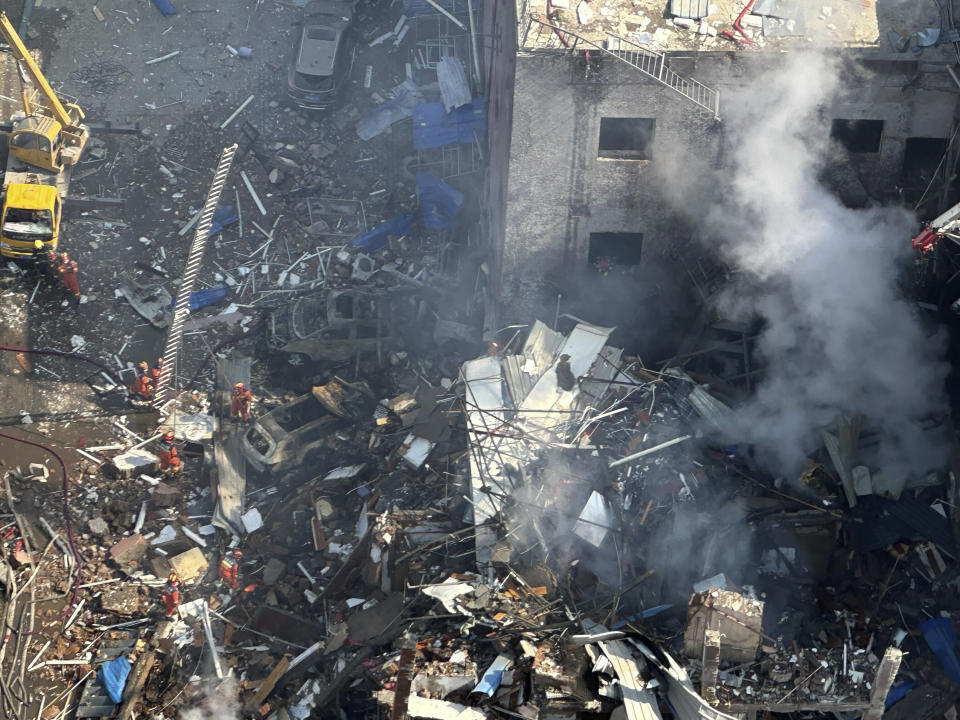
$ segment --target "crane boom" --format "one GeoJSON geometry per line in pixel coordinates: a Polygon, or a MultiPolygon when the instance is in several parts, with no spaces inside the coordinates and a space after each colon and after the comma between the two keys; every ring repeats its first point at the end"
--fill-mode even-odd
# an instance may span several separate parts
{"type": "Polygon", "coordinates": [[[23,63],[31,80],[45,98],[51,112],[64,127],[74,125],[84,118],[81,110],[80,117],[75,119],[71,117],[47,81],[10,22],[5,12],[0,11],[0,32],[13,51],[16,60],[23,63]]]}

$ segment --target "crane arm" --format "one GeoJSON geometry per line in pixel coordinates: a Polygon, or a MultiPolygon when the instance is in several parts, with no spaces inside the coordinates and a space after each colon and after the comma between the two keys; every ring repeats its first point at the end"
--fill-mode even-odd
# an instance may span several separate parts
{"type": "Polygon", "coordinates": [[[932,250],[942,236],[949,233],[956,232],[960,227],[960,202],[933,220],[929,224],[919,235],[912,239],[912,246],[914,250],[925,252],[932,250]]]}
{"type": "Polygon", "coordinates": [[[47,81],[36,63],[10,22],[5,12],[0,11],[0,33],[10,46],[17,61],[23,63],[31,80],[44,96],[49,104],[49,108],[59,122],[64,126],[72,126],[74,122],[47,81]]]}

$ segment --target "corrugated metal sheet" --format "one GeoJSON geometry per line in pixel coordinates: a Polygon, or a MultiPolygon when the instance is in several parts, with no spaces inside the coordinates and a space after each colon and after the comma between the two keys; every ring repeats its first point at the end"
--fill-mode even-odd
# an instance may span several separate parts
{"type": "Polygon", "coordinates": [[[537,376],[524,370],[528,363],[526,356],[522,355],[512,355],[501,358],[501,367],[512,405],[516,407],[522,402],[534,385],[537,376]]]}
{"type": "MultiPolygon", "coordinates": [[[[530,434],[548,441],[555,440],[554,431],[560,430],[570,419],[580,400],[580,394],[577,390],[566,392],[558,388],[554,362],[543,371],[536,383],[519,408],[526,416],[526,424],[530,434]]],[[[613,329],[579,323],[571,332],[559,350],[557,357],[567,354],[574,377],[586,375],[595,362],[613,329]]]]}
{"type": "Polygon", "coordinates": [[[601,379],[596,381],[592,380],[582,381],[580,387],[582,396],[581,401],[581,408],[592,404],[609,389],[609,381],[615,379],[627,382],[632,382],[634,378],[628,378],[619,373],[619,369],[623,351],[622,349],[609,346],[605,346],[600,353],[588,372],[589,377],[601,379]]]}
{"type": "Polygon", "coordinates": [[[503,476],[503,467],[495,450],[498,440],[494,433],[501,429],[506,405],[502,390],[501,363],[498,357],[483,357],[463,364],[462,371],[466,386],[467,422],[470,433],[470,459],[471,493],[474,522],[477,526],[475,538],[477,562],[482,566],[490,562],[497,538],[495,529],[482,525],[499,513],[499,500],[484,489],[488,479],[503,476]]]}
{"type": "Polygon", "coordinates": [[[659,668],[665,675],[668,683],[667,696],[669,702],[675,713],[677,720],[738,720],[733,716],[725,713],[709,705],[695,690],[685,670],[667,652],[661,651],[667,662],[667,666],[646,646],[638,642],[637,646],[641,649],[646,658],[659,668]]]}
{"type": "Polygon", "coordinates": [[[699,19],[709,15],[709,0],[671,0],[670,8],[670,12],[673,16],[686,18],[699,19]]]}
{"type": "MultiPolygon", "coordinates": [[[[641,669],[629,645],[622,640],[610,640],[597,643],[610,662],[619,681],[627,720],[662,720],[654,693],[646,688],[646,683],[642,678],[641,669]]],[[[603,633],[608,630],[603,626],[585,619],[584,625],[588,632],[595,634],[603,633]]]]}
{"type": "Polygon", "coordinates": [[[612,330],[581,323],[565,338],[538,322],[530,332],[522,357],[484,357],[464,363],[462,371],[466,386],[467,422],[469,430],[472,503],[478,565],[482,568],[491,561],[497,537],[495,528],[483,524],[499,514],[501,496],[509,494],[513,487],[513,480],[525,464],[533,461],[542,441],[553,441],[564,435],[583,398],[578,390],[560,391],[554,365],[561,354],[569,354],[572,372],[578,377],[586,375],[601,353],[618,363],[622,350],[605,351],[604,346],[612,330]]]}
{"type": "Polygon", "coordinates": [[[949,520],[931,508],[928,503],[917,499],[911,495],[903,495],[898,501],[886,500],[882,501],[887,512],[911,528],[919,535],[935,543],[941,551],[953,557],[956,553],[956,547],[952,527],[949,520]]]}
{"type": "Polygon", "coordinates": [[[726,431],[730,429],[733,416],[733,409],[714,397],[702,387],[698,385],[693,388],[688,395],[688,399],[696,411],[710,426],[719,431],[726,431]]]}
{"type": "Polygon", "coordinates": [[[522,355],[532,361],[537,370],[537,375],[541,374],[553,363],[564,340],[563,335],[551,329],[538,319],[534,324],[523,347],[522,355]]]}

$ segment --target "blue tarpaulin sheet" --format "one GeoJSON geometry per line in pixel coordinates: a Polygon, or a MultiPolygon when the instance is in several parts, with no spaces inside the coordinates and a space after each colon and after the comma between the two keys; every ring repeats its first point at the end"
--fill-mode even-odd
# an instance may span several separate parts
{"type": "Polygon", "coordinates": [[[956,635],[950,619],[942,617],[934,617],[921,624],[919,628],[932,652],[936,655],[940,662],[942,671],[953,683],[960,685],[960,664],[956,651],[956,635]]]}
{"type": "Polygon", "coordinates": [[[455,218],[464,200],[463,194],[446,183],[440,178],[430,173],[417,172],[417,189],[425,228],[432,230],[446,230],[453,226],[455,218]]]}
{"type": "Polygon", "coordinates": [[[216,210],[213,216],[213,222],[208,237],[212,237],[221,231],[226,227],[238,221],[239,217],[232,206],[225,206],[216,210]]]}
{"type": "Polygon", "coordinates": [[[154,4],[161,13],[165,15],[174,15],[178,12],[175,6],[168,0],[153,0],[154,4]]]}
{"type": "Polygon", "coordinates": [[[98,671],[97,675],[99,682],[103,685],[111,699],[115,703],[121,703],[127,678],[130,671],[130,666],[129,662],[125,656],[121,656],[101,665],[98,671]]]}
{"type": "MultiPolygon", "coordinates": [[[[190,313],[223,300],[229,291],[227,286],[217,286],[212,288],[197,291],[191,294],[189,302],[189,307],[190,313]]],[[[175,298],[170,305],[171,308],[175,305],[175,298]]]]}
{"type": "Polygon", "coordinates": [[[374,251],[384,246],[387,242],[388,236],[392,235],[397,236],[410,234],[414,217],[412,213],[404,213],[382,223],[374,228],[354,238],[351,244],[366,251],[374,251]]]}
{"type": "Polygon", "coordinates": [[[413,129],[414,147],[419,150],[440,147],[453,143],[474,143],[474,130],[481,139],[485,134],[486,115],[484,98],[474,98],[471,103],[455,109],[447,113],[441,103],[430,103],[419,105],[413,109],[413,129]]]}
{"type": "Polygon", "coordinates": [[[908,680],[893,686],[888,693],[885,703],[885,708],[889,709],[893,705],[903,699],[907,694],[911,690],[917,686],[916,681],[908,680]]]}

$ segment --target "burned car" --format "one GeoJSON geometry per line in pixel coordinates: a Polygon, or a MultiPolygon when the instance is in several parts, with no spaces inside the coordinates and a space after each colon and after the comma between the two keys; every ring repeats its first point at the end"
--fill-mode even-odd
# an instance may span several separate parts
{"type": "Polygon", "coordinates": [[[288,72],[287,94],[295,104],[306,109],[322,110],[333,105],[352,68],[356,50],[353,25],[354,15],[352,3],[331,1],[315,3],[316,10],[302,21],[288,72]]]}
{"type": "Polygon", "coordinates": [[[404,321],[411,320],[422,314],[426,306],[422,289],[411,285],[375,290],[351,289],[325,291],[276,309],[271,313],[268,323],[268,342],[271,348],[298,355],[311,360],[341,361],[389,347],[396,338],[396,327],[404,321]]]}
{"type": "Polygon", "coordinates": [[[339,418],[329,413],[313,394],[307,393],[257,418],[245,432],[242,439],[242,451],[245,458],[259,471],[270,469],[277,471],[302,464],[307,454],[325,443],[325,437],[341,422],[339,418]]]}

